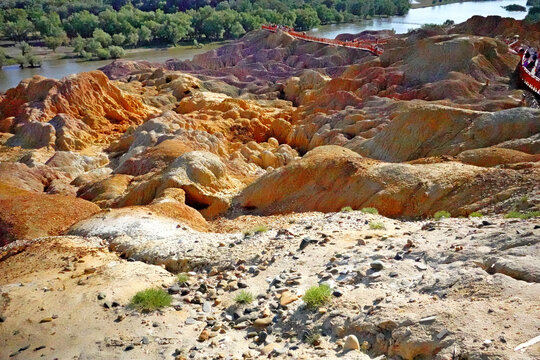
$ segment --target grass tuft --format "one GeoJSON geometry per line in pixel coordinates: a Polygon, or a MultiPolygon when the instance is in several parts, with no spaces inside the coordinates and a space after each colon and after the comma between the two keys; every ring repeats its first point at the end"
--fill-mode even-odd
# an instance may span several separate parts
{"type": "Polygon", "coordinates": [[[368,208],[363,208],[362,207],[361,212],[376,215],[380,214],[379,213],[377,209],[372,207],[366,207],[368,208]]]}
{"type": "Polygon", "coordinates": [[[165,307],[170,306],[172,302],[172,297],[167,292],[162,289],[156,288],[152,288],[137,292],[130,302],[130,306],[140,311],[147,312],[153,311],[165,307]]]}
{"type": "Polygon", "coordinates": [[[483,217],[483,214],[479,212],[473,212],[469,214],[469,217],[475,217],[480,218],[478,217],[483,217]]]}
{"type": "Polygon", "coordinates": [[[323,305],[329,302],[332,298],[332,291],[330,287],[326,284],[322,284],[318,286],[313,286],[308,289],[302,298],[307,307],[311,309],[317,309],[323,305]]]}
{"type": "Polygon", "coordinates": [[[344,212],[349,212],[353,211],[352,207],[348,206],[344,207],[339,211],[344,212]]]}
{"type": "Polygon", "coordinates": [[[442,210],[441,211],[437,211],[434,215],[434,219],[437,220],[439,220],[445,218],[450,218],[451,216],[451,215],[448,211],[442,210]]]}
{"type": "Polygon", "coordinates": [[[309,334],[306,334],[305,341],[312,346],[316,346],[320,344],[321,340],[321,335],[320,331],[316,330],[312,331],[307,333],[309,334]]]}
{"type": "Polygon", "coordinates": [[[189,280],[189,275],[186,273],[181,273],[177,275],[177,280],[179,284],[184,284],[188,282],[189,280]]]}
{"type": "Polygon", "coordinates": [[[252,303],[254,299],[254,295],[250,292],[243,290],[239,292],[234,299],[235,302],[239,304],[247,304],[252,303]]]}
{"type": "Polygon", "coordinates": [[[371,221],[373,222],[369,222],[369,225],[370,229],[375,230],[380,230],[385,229],[385,225],[383,223],[379,222],[375,222],[371,221]]]}
{"type": "Polygon", "coordinates": [[[269,229],[267,226],[263,225],[259,225],[249,230],[246,230],[244,233],[245,236],[250,236],[255,234],[264,233],[268,231],[269,229]]]}
{"type": "Polygon", "coordinates": [[[509,211],[505,216],[505,218],[529,219],[537,217],[540,217],[540,211],[530,211],[522,213],[523,212],[515,211],[509,211]]]}

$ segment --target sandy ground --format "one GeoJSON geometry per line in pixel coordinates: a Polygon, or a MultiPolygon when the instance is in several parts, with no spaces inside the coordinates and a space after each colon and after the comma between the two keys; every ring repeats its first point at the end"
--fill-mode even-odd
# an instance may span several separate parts
{"type": "Polygon", "coordinates": [[[177,279],[162,266],[124,259],[107,249],[107,242],[98,238],[58,237],[14,244],[0,252],[0,313],[4,321],[0,323],[0,359],[56,358],[61,359],[198,359],[283,357],[300,359],[327,358],[373,359],[384,355],[391,359],[434,358],[539,359],[540,342],[517,353],[515,347],[540,334],[540,220],[519,221],[496,218],[468,219],[449,219],[438,222],[402,222],[374,215],[352,212],[331,214],[308,214],[220,221],[223,230],[237,231],[263,222],[270,230],[253,235],[235,233],[220,236],[245,237],[245,241],[232,248],[222,246],[220,251],[231,256],[228,262],[210,257],[208,263],[192,270],[188,287],[173,296],[173,307],[143,315],[127,306],[136,291],[152,287],[169,288],[177,279]],[[285,290],[291,297],[302,296],[308,288],[325,281],[337,292],[331,302],[316,311],[306,309],[301,298],[283,306],[280,298],[285,290]],[[258,297],[252,305],[236,306],[233,298],[243,287],[258,297]],[[343,338],[352,333],[364,344],[362,350],[343,351],[343,338]],[[305,338],[308,333],[321,333],[320,343],[313,346],[305,338]],[[257,318],[272,320],[261,329],[253,326],[257,318]],[[239,310],[245,319],[235,319],[230,315],[239,310]],[[380,261],[383,269],[375,271],[373,261],[380,261]],[[307,246],[301,251],[298,244],[309,238],[307,246]],[[211,338],[197,341],[203,331],[211,338]],[[372,229],[374,223],[382,225],[385,229],[372,229]],[[490,265],[493,257],[500,261],[490,265]]]}

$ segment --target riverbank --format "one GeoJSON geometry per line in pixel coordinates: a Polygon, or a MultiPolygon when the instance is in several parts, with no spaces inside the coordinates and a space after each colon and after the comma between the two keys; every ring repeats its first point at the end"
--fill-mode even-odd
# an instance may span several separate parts
{"type": "MultiPolygon", "coordinates": [[[[34,53],[42,58],[43,63],[41,68],[28,68],[20,69],[18,65],[5,66],[0,73],[0,93],[18,85],[21,80],[37,75],[58,79],[71,74],[95,70],[108,64],[114,60],[100,60],[86,61],[77,57],[73,52],[71,47],[64,47],[57,49],[56,53],[44,47],[34,47],[34,53]]],[[[206,52],[226,44],[230,41],[223,41],[213,43],[203,44],[202,47],[195,47],[191,45],[182,45],[175,47],[138,48],[126,50],[126,54],[121,58],[133,60],[145,60],[153,62],[163,62],[169,59],[187,60],[198,54],[206,52]]],[[[20,50],[12,46],[5,49],[8,56],[12,57],[20,55],[20,50]]]]}

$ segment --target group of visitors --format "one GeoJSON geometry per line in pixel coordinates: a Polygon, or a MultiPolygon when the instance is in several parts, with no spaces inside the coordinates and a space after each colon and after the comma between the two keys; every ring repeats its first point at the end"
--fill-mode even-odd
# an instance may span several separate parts
{"type": "Polygon", "coordinates": [[[522,65],[533,74],[537,77],[539,77],[540,75],[540,66],[538,57],[538,53],[534,48],[530,47],[526,49],[523,49],[524,53],[523,57],[523,61],[522,65]]]}

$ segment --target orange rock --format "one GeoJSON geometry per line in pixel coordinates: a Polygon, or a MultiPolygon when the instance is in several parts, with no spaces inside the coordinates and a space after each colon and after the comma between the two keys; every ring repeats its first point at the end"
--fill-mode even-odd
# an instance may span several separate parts
{"type": "Polygon", "coordinates": [[[4,122],[6,118],[15,117],[15,124],[33,121],[40,122],[47,122],[57,115],[62,113],[80,120],[103,136],[116,132],[123,132],[131,125],[143,122],[150,115],[150,109],[132,96],[123,92],[109,81],[100,70],[67,77],[59,81],[38,76],[23,81],[15,88],[8,90],[0,100],[0,123],[4,122]]]}
{"type": "Polygon", "coordinates": [[[446,210],[455,215],[467,215],[473,208],[477,209],[495,204],[508,198],[516,186],[529,187],[540,179],[540,168],[527,169],[522,172],[504,169],[489,169],[453,162],[409,165],[385,163],[363,158],[359,155],[345,148],[334,146],[323,146],[310,151],[301,159],[263,176],[243,190],[235,201],[239,205],[256,213],[267,215],[281,213],[312,211],[335,212],[346,206],[358,209],[365,207],[374,207],[383,215],[393,217],[409,217],[428,216],[439,210],[446,210]]]}
{"type": "Polygon", "coordinates": [[[32,239],[38,237],[63,234],[70,226],[100,211],[99,207],[87,201],[70,196],[38,194],[19,189],[0,183],[0,246],[19,239],[32,239]]]}

